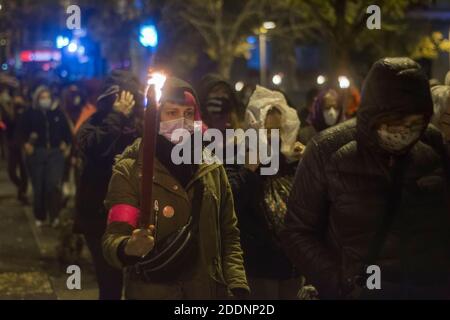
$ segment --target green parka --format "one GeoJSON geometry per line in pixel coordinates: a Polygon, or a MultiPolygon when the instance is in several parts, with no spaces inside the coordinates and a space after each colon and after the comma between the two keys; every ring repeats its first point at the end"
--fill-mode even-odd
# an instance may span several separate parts
{"type": "MultiPolygon", "coordinates": [[[[157,239],[166,236],[168,231],[173,230],[185,224],[189,216],[195,183],[203,183],[204,189],[199,220],[199,243],[201,262],[211,280],[227,289],[229,296],[233,289],[239,288],[249,291],[243,264],[243,255],[240,243],[240,235],[237,225],[237,219],[235,214],[231,189],[223,165],[202,163],[185,189],[177,181],[159,161],[155,159],[153,194],[153,201],[158,200],[160,209],[170,205],[181,218],[177,219],[166,219],[162,216],[158,221],[157,239]]],[[[137,139],[134,144],[127,148],[122,155],[117,158],[105,203],[107,210],[116,205],[124,204],[140,208],[140,192],[142,161],[142,156],[140,152],[141,139],[137,139]]],[[[126,239],[130,237],[134,227],[126,222],[110,222],[104,235],[102,244],[105,258],[112,265],[118,268],[125,268],[118,255],[119,246],[126,239]]],[[[145,291],[146,286],[141,284],[139,288],[145,291]]],[[[129,281],[140,281],[134,278],[129,281]]],[[[144,291],[141,296],[147,296],[144,291]]],[[[204,151],[204,157],[208,155],[204,151]]]]}

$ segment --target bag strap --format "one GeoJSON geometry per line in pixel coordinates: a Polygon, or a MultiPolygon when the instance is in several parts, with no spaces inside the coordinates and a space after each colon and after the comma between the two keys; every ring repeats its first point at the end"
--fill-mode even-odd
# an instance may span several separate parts
{"type": "Polygon", "coordinates": [[[402,197],[402,185],[404,169],[404,162],[402,158],[395,164],[392,176],[392,182],[388,191],[388,199],[385,213],[373,238],[369,246],[368,252],[364,260],[365,264],[362,271],[363,279],[365,279],[367,266],[374,264],[378,258],[384,245],[394,220],[399,205],[402,197]]]}

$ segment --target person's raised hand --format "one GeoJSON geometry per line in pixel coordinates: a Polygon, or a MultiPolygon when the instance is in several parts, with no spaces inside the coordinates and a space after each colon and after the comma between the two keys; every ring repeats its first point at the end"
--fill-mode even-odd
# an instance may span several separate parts
{"type": "Polygon", "coordinates": [[[127,91],[122,91],[121,93],[116,96],[116,99],[113,105],[113,109],[117,112],[121,113],[127,117],[129,117],[132,111],[135,104],[135,102],[133,94],[127,91]]]}

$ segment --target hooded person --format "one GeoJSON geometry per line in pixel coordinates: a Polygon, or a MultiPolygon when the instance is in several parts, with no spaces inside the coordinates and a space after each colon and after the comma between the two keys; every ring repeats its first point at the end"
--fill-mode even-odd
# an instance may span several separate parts
{"type": "Polygon", "coordinates": [[[282,236],[285,249],[294,263],[316,287],[322,299],[419,299],[448,298],[450,257],[448,198],[449,175],[447,166],[448,160],[441,135],[433,127],[428,125],[433,112],[433,106],[428,81],[419,65],[408,58],[385,58],[375,62],[366,78],[362,94],[362,102],[356,118],[345,122],[322,132],[311,140],[299,165],[289,203],[282,236]],[[375,283],[370,278],[374,269],[379,271],[375,283]]]}
{"type": "Polygon", "coordinates": [[[328,88],[321,91],[314,100],[311,111],[307,119],[308,125],[302,128],[299,133],[302,143],[306,143],[316,134],[322,131],[343,121],[344,117],[342,96],[334,89],[328,88]]]}
{"type": "MultiPolygon", "coordinates": [[[[280,148],[274,152],[271,159],[271,163],[278,163],[276,173],[271,175],[262,175],[262,168],[268,166],[257,163],[231,164],[226,166],[235,201],[235,209],[237,213],[246,270],[251,291],[251,298],[268,300],[291,299],[296,299],[303,280],[283,251],[278,233],[282,228],[287,203],[300,153],[294,149],[298,146],[296,139],[300,123],[295,109],[289,107],[283,93],[257,86],[249,101],[247,109],[245,126],[250,130],[257,130],[259,139],[258,148],[262,148],[266,145],[272,147],[273,130],[278,129],[281,142],[280,148]],[[267,129],[267,137],[262,133],[258,129],[267,129]]],[[[255,146],[248,145],[250,149],[255,146]]]]}
{"type": "Polygon", "coordinates": [[[73,128],[77,122],[78,118],[79,118],[86,101],[85,95],[82,89],[76,84],[72,84],[63,90],[62,95],[62,105],[63,109],[70,121],[73,128]]]}
{"type": "Polygon", "coordinates": [[[72,137],[69,125],[65,116],[59,107],[59,103],[51,94],[49,88],[43,86],[39,86],[34,93],[31,107],[24,112],[18,125],[17,132],[20,142],[24,149],[26,157],[26,161],[31,177],[33,189],[33,209],[36,220],[36,224],[39,228],[45,222],[48,216],[50,222],[55,226],[60,222],[58,218],[61,207],[61,196],[62,182],[64,171],[65,159],[70,151],[70,146],[72,142],[72,137]]]}
{"type": "Polygon", "coordinates": [[[450,86],[450,72],[449,70],[446,74],[445,78],[444,85],[449,86],[450,86]]]}
{"type": "Polygon", "coordinates": [[[245,122],[247,128],[252,128],[257,130],[262,129],[267,129],[269,134],[271,129],[279,129],[280,145],[280,151],[287,161],[291,162],[298,160],[299,154],[297,149],[299,145],[297,141],[298,132],[300,127],[300,121],[295,109],[289,106],[282,92],[273,91],[258,85],[250,98],[246,111],[245,122]]]}
{"type": "Polygon", "coordinates": [[[234,89],[229,82],[220,76],[215,74],[207,74],[201,81],[198,87],[198,92],[202,117],[208,127],[218,129],[221,131],[225,131],[225,129],[233,129],[240,128],[244,119],[245,110],[238,98],[234,89]]]}
{"type": "MultiPolygon", "coordinates": [[[[172,155],[174,147],[188,142],[174,139],[175,130],[184,129],[190,139],[195,130],[200,130],[199,126],[193,126],[194,120],[200,120],[199,104],[194,91],[188,83],[173,77],[168,77],[163,87],[159,113],[159,129],[156,142],[152,201],[155,205],[151,214],[156,214],[157,224],[146,228],[139,225],[141,197],[140,189],[143,163],[143,151],[140,138],[118,158],[114,168],[105,203],[109,212],[108,225],[103,238],[103,252],[108,262],[119,270],[126,269],[125,295],[126,299],[211,299],[233,297],[243,298],[249,291],[244,268],[240,239],[230,186],[223,166],[216,161],[205,161],[198,164],[189,161],[180,164],[172,155]],[[157,276],[153,273],[149,276],[141,264],[162,253],[175,242],[170,241],[186,228],[190,229],[189,245],[178,248],[176,258],[159,258],[161,263],[158,267],[165,270],[157,276]]],[[[203,159],[213,160],[211,153],[202,148],[193,150],[203,152],[203,159]]]]}
{"type": "Polygon", "coordinates": [[[437,85],[439,86],[432,87],[431,90],[433,101],[434,110],[432,120],[431,118],[431,123],[437,127],[441,132],[445,140],[448,147],[450,139],[450,86],[444,85],[437,85]]]}
{"type": "Polygon", "coordinates": [[[76,209],[74,231],[84,234],[89,249],[93,258],[99,287],[99,299],[104,300],[120,300],[122,295],[122,274],[108,265],[103,256],[101,246],[101,238],[105,230],[107,218],[107,212],[103,204],[107,192],[108,184],[112,174],[112,168],[115,157],[120,154],[141,135],[143,102],[144,98],[142,85],[134,75],[128,71],[114,70],[105,81],[101,95],[97,99],[97,110],[79,129],[76,138],[76,154],[81,164],[77,176],[76,209]]]}

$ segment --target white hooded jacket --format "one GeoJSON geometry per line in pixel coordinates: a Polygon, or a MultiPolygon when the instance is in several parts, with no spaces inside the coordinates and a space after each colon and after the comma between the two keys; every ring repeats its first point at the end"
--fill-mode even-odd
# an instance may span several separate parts
{"type": "Polygon", "coordinates": [[[294,145],[297,139],[300,123],[296,110],[288,106],[287,102],[283,94],[279,92],[270,90],[261,86],[256,86],[255,90],[251,96],[246,110],[245,123],[247,128],[261,129],[265,129],[265,122],[268,111],[274,108],[281,112],[282,122],[282,126],[280,130],[281,149],[281,153],[289,159],[292,159],[294,145]]]}

